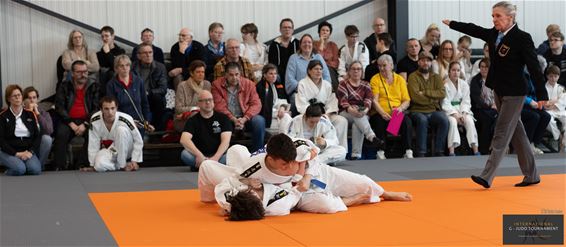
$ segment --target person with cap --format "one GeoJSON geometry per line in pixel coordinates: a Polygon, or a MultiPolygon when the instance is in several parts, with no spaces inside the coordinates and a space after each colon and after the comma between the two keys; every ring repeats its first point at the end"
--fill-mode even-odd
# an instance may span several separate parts
{"type": "Polygon", "coordinates": [[[408,78],[408,83],[407,87],[411,101],[409,108],[411,119],[416,131],[416,157],[424,157],[427,151],[427,138],[429,123],[432,125],[433,131],[436,133],[434,146],[433,155],[438,156],[443,156],[447,142],[446,140],[448,132],[449,122],[447,117],[441,108],[441,102],[446,96],[444,85],[441,77],[437,74],[431,72],[431,66],[433,58],[432,54],[426,50],[419,53],[418,70],[410,74],[408,78]]]}

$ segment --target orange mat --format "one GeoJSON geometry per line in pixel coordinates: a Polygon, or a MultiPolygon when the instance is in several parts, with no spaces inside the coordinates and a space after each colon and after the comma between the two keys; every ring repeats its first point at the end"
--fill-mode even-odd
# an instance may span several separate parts
{"type": "Polygon", "coordinates": [[[385,182],[379,183],[388,191],[407,191],[413,194],[414,202],[388,202],[352,207],[347,212],[326,215],[295,212],[288,216],[267,218],[261,221],[241,222],[227,222],[218,214],[219,208],[216,204],[205,204],[198,201],[198,190],[185,190],[109,193],[90,193],[90,198],[116,241],[120,246],[254,246],[374,246],[378,245],[481,246],[502,245],[502,214],[542,214],[544,210],[565,210],[566,174],[542,175],[542,184],[516,189],[513,184],[520,181],[522,177],[497,177],[491,190],[484,190],[467,179],[447,179],[385,182]]]}

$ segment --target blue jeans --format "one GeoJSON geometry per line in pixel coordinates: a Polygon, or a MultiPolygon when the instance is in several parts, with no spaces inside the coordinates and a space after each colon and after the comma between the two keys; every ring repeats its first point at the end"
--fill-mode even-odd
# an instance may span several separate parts
{"type": "MultiPolygon", "coordinates": [[[[183,164],[191,167],[191,170],[197,170],[196,165],[196,157],[188,151],[186,149],[182,151],[181,156],[181,160],[183,164]]],[[[223,154],[219,160],[218,162],[224,164],[226,164],[226,154],[223,154]]]]}
{"type": "Polygon", "coordinates": [[[4,152],[0,151],[0,161],[7,169],[5,172],[6,175],[11,176],[19,176],[27,174],[32,175],[39,175],[41,172],[41,164],[35,153],[31,158],[25,161],[22,160],[14,155],[10,155],[4,152]]]}
{"type": "Polygon", "coordinates": [[[417,152],[422,155],[426,153],[427,149],[427,134],[429,123],[436,133],[435,142],[434,141],[435,150],[432,151],[435,153],[444,153],[447,143],[447,139],[449,123],[448,119],[445,113],[441,111],[434,111],[436,112],[426,113],[412,112],[410,116],[416,131],[417,152]]]}
{"type": "Polygon", "coordinates": [[[41,143],[39,149],[39,154],[38,154],[42,169],[42,171],[46,162],[52,147],[53,139],[50,135],[42,135],[41,139],[41,143]]]}
{"type": "Polygon", "coordinates": [[[253,117],[252,118],[252,119],[246,122],[244,130],[248,132],[252,132],[252,140],[253,150],[250,150],[252,153],[264,147],[265,129],[265,120],[262,115],[257,115],[253,117]]]}

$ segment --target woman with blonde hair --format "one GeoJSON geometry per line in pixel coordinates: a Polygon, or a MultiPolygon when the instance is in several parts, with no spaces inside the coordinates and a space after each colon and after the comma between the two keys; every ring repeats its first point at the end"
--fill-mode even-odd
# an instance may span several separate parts
{"type": "Polygon", "coordinates": [[[419,41],[421,47],[421,51],[419,51],[419,53],[422,51],[427,51],[431,53],[434,57],[435,58],[438,56],[439,52],[439,48],[441,35],[439,27],[434,23],[431,23],[427,28],[424,37],[420,40],[419,41]]]}
{"type": "MultiPolygon", "coordinates": [[[[432,65],[432,72],[438,74],[444,80],[448,78],[449,70],[449,64],[452,62],[457,60],[457,52],[456,48],[454,44],[451,40],[446,40],[441,43],[439,53],[435,60],[433,60],[432,65]]],[[[465,75],[463,71],[461,71],[459,76],[461,79],[465,79],[465,75]]],[[[460,64],[462,69],[464,67],[463,64],[460,64]]]]}
{"type": "Polygon", "coordinates": [[[62,64],[65,71],[70,71],[72,63],[77,60],[81,60],[85,62],[87,66],[89,73],[89,78],[97,75],[100,68],[98,60],[95,51],[88,51],[88,46],[84,38],[84,34],[78,30],[74,30],[69,33],[67,48],[62,54],[62,64]]]}

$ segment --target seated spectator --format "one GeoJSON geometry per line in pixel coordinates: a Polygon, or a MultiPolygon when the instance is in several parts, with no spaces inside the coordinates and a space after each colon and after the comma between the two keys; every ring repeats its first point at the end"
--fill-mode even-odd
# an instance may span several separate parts
{"type": "Polygon", "coordinates": [[[459,38],[457,42],[457,48],[456,61],[460,62],[460,65],[464,66],[461,69],[464,75],[464,80],[469,84],[470,79],[471,81],[472,71],[473,65],[471,61],[471,48],[472,40],[470,36],[464,35],[459,38]]]}
{"type": "Polygon", "coordinates": [[[345,27],[344,32],[347,41],[346,44],[342,45],[339,50],[339,60],[338,73],[341,80],[346,79],[346,68],[354,61],[360,61],[364,69],[366,68],[369,63],[369,50],[364,43],[359,41],[359,32],[358,28],[354,25],[349,25],[345,27]]]}
{"type": "Polygon", "coordinates": [[[419,40],[420,45],[421,49],[419,52],[426,51],[430,53],[433,57],[435,60],[439,54],[440,49],[440,45],[441,35],[439,27],[434,23],[431,23],[427,28],[425,34],[425,36],[419,40]]]}
{"type": "MultiPolygon", "coordinates": [[[[142,43],[139,45],[144,44],[149,45],[152,47],[153,55],[154,60],[163,64],[164,64],[164,55],[162,49],[158,47],[153,44],[154,38],[154,31],[148,28],[145,28],[141,33],[141,39],[142,43]]],[[[138,55],[137,57],[139,47],[134,47],[131,58],[132,62],[133,62],[137,61],[138,57],[138,55]]]]}
{"type": "Polygon", "coordinates": [[[23,93],[24,101],[24,106],[26,110],[31,111],[36,115],[40,126],[41,142],[39,149],[38,157],[41,163],[43,171],[45,165],[52,147],[53,139],[51,136],[54,132],[52,119],[49,113],[39,107],[39,95],[38,90],[31,86],[24,89],[23,93]]]}
{"type": "Polygon", "coordinates": [[[446,97],[446,95],[443,83],[439,75],[434,73],[429,72],[433,58],[431,53],[424,51],[419,54],[419,69],[415,72],[409,75],[408,84],[408,90],[411,101],[409,109],[411,119],[414,124],[416,129],[417,157],[424,157],[427,151],[428,132],[429,122],[436,134],[434,145],[433,155],[438,156],[444,156],[445,147],[449,124],[446,114],[442,112],[441,105],[442,100],[446,97]]]}
{"type": "Polygon", "coordinates": [[[55,109],[60,119],[55,135],[53,146],[54,152],[54,156],[55,170],[62,170],[67,168],[67,146],[72,139],[77,136],[81,136],[85,139],[82,148],[78,157],[78,166],[73,166],[68,168],[75,169],[88,165],[87,151],[88,145],[88,131],[90,124],[90,116],[99,110],[100,88],[99,84],[88,79],[88,73],[87,64],[81,60],[77,60],[71,65],[72,80],[66,81],[57,89],[55,105],[55,109]]]}
{"type": "Polygon", "coordinates": [[[67,72],[71,71],[73,62],[77,60],[83,60],[87,67],[89,74],[89,80],[97,83],[99,69],[100,69],[99,63],[95,51],[88,51],[88,46],[82,32],[77,30],[73,30],[69,35],[67,50],[64,51],[62,55],[62,65],[65,70],[64,78],[67,80],[71,80],[71,75],[67,72]]]}
{"type": "Polygon", "coordinates": [[[285,96],[284,85],[279,81],[277,71],[277,67],[272,64],[268,64],[263,67],[263,76],[259,83],[256,86],[256,90],[262,105],[261,110],[259,114],[263,116],[265,120],[266,124],[266,128],[270,128],[271,126],[273,115],[273,111],[274,107],[278,107],[278,100],[285,96]]]}
{"type": "Polygon", "coordinates": [[[229,146],[233,128],[233,125],[225,114],[214,110],[215,105],[212,94],[207,90],[202,89],[197,96],[198,106],[200,110],[195,116],[190,118],[185,124],[180,141],[184,148],[181,154],[181,159],[184,165],[190,166],[192,171],[196,171],[204,160],[212,160],[226,165],[226,151],[229,146]]]}
{"type": "MultiPolygon", "coordinates": [[[[376,44],[376,50],[378,53],[378,57],[386,54],[391,56],[393,61],[393,67],[395,70],[396,64],[396,55],[390,49],[390,45],[392,44],[393,40],[390,34],[386,33],[382,33],[378,35],[378,40],[376,44]]],[[[365,68],[365,77],[364,75],[365,80],[369,82],[371,79],[375,74],[379,73],[379,69],[377,63],[377,59],[376,59],[366,67],[365,68]]]]}
{"type": "Polygon", "coordinates": [[[108,82],[106,91],[107,95],[116,98],[118,110],[131,116],[137,124],[138,129],[143,138],[145,131],[153,132],[154,126],[150,124],[152,117],[143,80],[135,74],[130,72],[131,61],[127,55],[121,55],[115,58],[114,68],[116,72],[116,76],[108,82]]]}
{"type": "Polygon", "coordinates": [[[559,78],[558,83],[564,87],[566,87],[566,48],[564,48],[564,36],[561,32],[556,32],[551,34],[549,39],[550,43],[550,49],[543,55],[549,67],[550,66],[555,65],[560,69],[561,73],[559,78]]]}
{"type": "MultiPolygon", "coordinates": [[[[482,59],[479,59],[475,61],[472,68],[471,76],[473,77],[480,73],[480,66],[479,66],[482,59]]],[[[483,58],[485,58],[489,59],[489,47],[488,43],[484,43],[483,50],[483,58]]]]}
{"type": "Polygon", "coordinates": [[[205,78],[209,81],[214,81],[214,67],[219,60],[224,57],[225,53],[225,45],[222,39],[224,31],[223,24],[216,22],[214,22],[209,25],[208,31],[209,35],[209,39],[205,48],[205,59],[204,61],[206,65],[205,78]]]}
{"type": "Polygon", "coordinates": [[[406,43],[406,51],[407,55],[400,60],[397,65],[397,72],[406,82],[409,75],[418,69],[418,54],[421,49],[419,41],[414,38],[410,38],[406,43]]]}
{"type": "Polygon", "coordinates": [[[478,138],[479,150],[482,154],[489,154],[491,143],[498,114],[497,107],[495,103],[495,98],[494,91],[490,88],[486,86],[487,75],[489,70],[489,64],[490,66],[489,58],[484,58],[480,60],[479,67],[479,73],[473,77],[470,83],[470,95],[472,107],[472,111],[477,120],[476,124],[479,134],[478,138]]]}
{"type": "MultiPolygon", "coordinates": [[[[370,118],[370,123],[378,138],[385,142],[384,147],[387,141],[387,135],[386,130],[394,111],[400,112],[404,112],[409,108],[410,102],[410,98],[407,89],[407,83],[401,76],[393,72],[393,61],[390,55],[383,55],[378,58],[377,63],[381,71],[371,79],[370,84],[374,96],[373,105],[377,113],[370,118]]],[[[411,119],[407,116],[404,116],[398,133],[401,137],[402,150],[405,150],[404,158],[413,158],[412,143],[413,132],[411,119]]],[[[379,148],[376,156],[380,159],[386,159],[385,150],[379,148]]]]}
{"type": "Polygon", "coordinates": [[[248,79],[253,79],[255,82],[259,82],[262,77],[262,71],[263,67],[267,62],[268,57],[267,52],[267,46],[257,40],[258,30],[257,26],[253,23],[247,23],[241,27],[240,31],[241,31],[243,41],[240,45],[240,56],[248,59],[252,66],[252,70],[254,77],[248,79]]]}
{"type": "Polygon", "coordinates": [[[562,137],[561,143],[561,147],[566,153],[566,138],[564,138],[564,134],[566,131],[566,91],[562,85],[556,84],[560,76],[560,70],[556,65],[552,65],[547,69],[546,74],[547,79],[546,87],[549,98],[545,106],[547,113],[551,115],[551,119],[549,124],[547,128],[553,135],[554,139],[557,140],[562,137]],[[562,130],[559,130],[556,121],[557,120],[562,124],[562,130]]]}
{"type": "Polygon", "coordinates": [[[449,126],[447,143],[450,156],[455,156],[455,148],[459,146],[461,143],[460,135],[458,129],[458,125],[464,125],[466,132],[466,137],[469,145],[472,149],[474,155],[480,155],[478,148],[478,141],[477,132],[475,126],[473,114],[471,110],[471,106],[470,91],[468,83],[458,77],[461,71],[460,62],[454,61],[449,64],[449,77],[444,82],[446,96],[443,100],[442,104],[442,108],[447,114],[450,126],[449,126]]]}
{"type": "MultiPolygon", "coordinates": [[[[544,41],[538,46],[537,50],[537,54],[540,55],[544,55],[549,49],[550,51],[550,43],[551,35],[556,32],[561,32],[560,27],[559,25],[555,24],[549,24],[546,29],[546,34],[548,38],[548,39],[544,41]]],[[[566,49],[566,44],[563,44],[563,49],[566,49]]]]}
{"type": "MultiPolygon", "coordinates": [[[[280,31],[281,35],[275,39],[270,44],[268,50],[268,62],[273,64],[278,67],[278,72],[284,85],[287,84],[285,76],[288,63],[290,57],[297,52],[300,48],[299,40],[293,37],[294,29],[294,24],[292,20],[288,18],[280,20],[280,31]]],[[[291,95],[287,95],[288,100],[291,95]]]]}
{"type": "Polygon", "coordinates": [[[190,75],[189,79],[180,83],[176,91],[175,102],[175,130],[179,132],[183,131],[186,121],[191,117],[197,114],[200,109],[198,105],[198,95],[204,90],[211,91],[211,83],[205,79],[206,64],[200,60],[194,60],[189,66],[189,71],[190,75]]]}
{"type": "Polygon", "coordinates": [[[318,26],[318,32],[320,40],[313,42],[313,48],[315,52],[321,55],[324,59],[329,70],[332,86],[333,84],[333,91],[336,91],[339,83],[338,77],[338,73],[339,57],[338,48],[337,44],[330,40],[330,36],[332,33],[332,25],[326,21],[322,21],[318,26]]]}
{"type": "Polygon", "coordinates": [[[313,40],[312,36],[304,33],[299,42],[300,47],[296,54],[291,55],[287,64],[285,79],[285,88],[289,101],[294,109],[295,105],[295,95],[300,80],[303,80],[307,75],[307,68],[310,62],[314,60],[318,60],[322,66],[322,78],[326,81],[331,82],[329,70],[321,55],[313,51],[313,40]]]}
{"type": "Polygon", "coordinates": [[[95,171],[100,172],[120,170],[131,171],[135,171],[139,169],[138,163],[143,162],[143,139],[139,132],[133,119],[130,115],[117,111],[117,102],[115,98],[108,96],[104,96],[100,102],[100,110],[93,115],[90,122],[91,126],[89,133],[88,156],[90,167],[80,169],[83,171],[95,171]]]}
{"type": "Polygon", "coordinates": [[[191,30],[187,28],[182,28],[179,33],[179,41],[172,46],[170,52],[172,67],[168,74],[172,79],[175,91],[179,83],[184,80],[188,79],[189,74],[187,69],[191,62],[195,60],[204,60],[205,56],[205,50],[203,45],[199,42],[194,39],[193,34],[191,30]]]}
{"type": "Polygon", "coordinates": [[[302,114],[305,113],[307,107],[312,104],[317,102],[325,104],[325,112],[326,116],[332,123],[336,129],[339,143],[344,149],[348,150],[347,141],[347,136],[348,120],[338,114],[339,109],[337,99],[334,93],[332,93],[332,87],[329,81],[322,78],[323,70],[323,63],[319,60],[311,60],[308,65],[307,69],[308,75],[298,83],[297,92],[295,101],[298,112],[302,114]]]}
{"type": "Polygon", "coordinates": [[[542,139],[545,131],[549,123],[551,118],[550,114],[545,111],[540,107],[535,93],[535,89],[532,81],[529,74],[525,71],[525,76],[527,79],[528,85],[527,91],[528,93],[525,99],[522,111],[521,112],[521,121],[523,122],[524,128],[531,145],[534,154],[544,154],[544,152],[536,146],[542,141],[542,139]]]}
{"type": "Polygon", "coordinates": [[[326,164],[332,165],[337,162],[344,161],[348,150],[339,144],[339,140],[337,136],[336,130],[325,114],[324,104],[319,102],[309,105],[306,109],[304,113],[293,118],[286,134],[293,138],[302,138],[311,140],[320,150],[318,157],[319,162],[326,164]]]}
{"type": "Polygon", "coordinates": [[[241,49],[240,43],[238,40],[230,38],[226,42],[226,49],[225,56],[218,61],[214,67],[214,80],[224,77],[225,73],[224,69],[227,63],[234,62],[238,64],[242,70],[242,76],[250,80],[255,82],[255,77],[253,72],[252,65],[246,57],[240,56],[240,47],[241,49]]]}
{"type": "Polygon", "coordinates": [[[6,87],[4,99],[8,106],[8,108],[0,112],[0,163],[7,168],[5,174],[9,176],[19,176],[27,174],[32,175],[39,175],[41,172],[41,164],[36,154],[37,154],[41,140],[41,136],[39,128],[39,124],[35,115],[32,111],[24,109],[23,103],[22,90],[17,84],[11,84],[6,87]]]}
{"type": "Polygon", "coordinates": [[[265,134],[265,119],[259,113],[261,109],[261,104],[255,88],[254,82],[241,76],[241,69],[238,63],[232,62],[227,62],[225,69],[225,76],[215,80],[212,84],[212,92],[214,100],[214,109],[226,115],[233,123],[235,131],[245,131],[252,132],[252,150],[256,151],[263,147],[265,134]]]}
{"type": "MultiPolygon", "coordinates": [[[[444,40],[440,46],[439,54],[436,58],[432,63],[432,72],[439,75],[442,80],[446,80],[448,77],[449,66],[450,62],[457,60],[456,52],[456,48],[451,40],[444,40]]],[[[461,71],[460,78],[465,79],[464,71],[461,71]]]]}
{"type": "MultiPolygon", "coordinates": [[[[379,17],[375,17],[372,27],[374,32],[367,37],[364,42],[369,50],[369,58],[370,63],[375,63],[378,57],[381,55],[377,49],[378,36],[383,33],[387,33],[387,26],[384,19],[379,17]]],[[[390,46],[390,54],[392,58],[396,58],[396,45],[393,39],[390,46]]],[[[394,63],[397,61],[394,59],[394,63]]]]}
{"type": "Polygon", "coordinates": [[[151,124],[156,127],[156,130],[164,130],[167,120],[171,118],[171,113],[168,113],[166,109],[166,103],[165,96],[167,92],[167,72],[164,64],[161,63],[154,60],[152,45],[142,44],[138,46],[137,61],[133,62],[132,69],[135,74],[143,81],[151,113],[152,113],[152,119],[151,124]]]}
{"type": "Polygon", "coordinates": [[[115,38],[114,29],[109,26],[105,26],[100,29],[100,33],[103,45],[99,52],[96,53],[100,68],[101,71],[100,76],[100,82],[103,89],[108,81],[112,78],[114,74],[113,67],[114,62],[114,58],[119,55],[125,54],[125,50],[118,46],[115,42],[115,38]]]}
{"type": "Polygon", "coordinates": [[[338,89],[336,93],[338,99],[340,111],[340,115],[347,119],[348,123],[352,125],[352,148],[351,159],[360,159],[362,156],[362,150],[364,139],[364,137],[376,146],[381,142],[376,136],[371,128],[367,114],[371,108],[373,100],[373,95],[368,82],[361,79],[363,69],[362,64],[358,61],[354,61],[347,69],[348,74],[347,79],[340,82],[338,89]]]}

